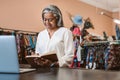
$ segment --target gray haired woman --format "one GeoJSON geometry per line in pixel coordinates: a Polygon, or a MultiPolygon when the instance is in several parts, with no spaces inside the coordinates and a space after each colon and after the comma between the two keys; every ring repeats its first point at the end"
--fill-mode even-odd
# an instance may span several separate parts
{"type": "Polygon", "coordinates": [[[47,59],[43,59],[35,60],[36,64],[41,66],[44,67],[42,66],[46,67],[44,66],[50,67],[51,65],[54,66],[65,67],[69,67],[70,64],[72,60],[73,56],[74,49],[73,44],[73,39],[72,34],[70,30],[64,27],[63,22],[62,15],[60,10],[57,6],[53,5],[51,5],[47,6],[47,7],[43,9],[42,14],[42,19],[44,24],[46,28],[45,30],[41,31],[38,35],[36,46],[35,53],[41,55],[41,54],[43,55],[44,53],[48,53],[52,51],[55,51],[57,55],[58,61],[55,62],[47,59]]]}

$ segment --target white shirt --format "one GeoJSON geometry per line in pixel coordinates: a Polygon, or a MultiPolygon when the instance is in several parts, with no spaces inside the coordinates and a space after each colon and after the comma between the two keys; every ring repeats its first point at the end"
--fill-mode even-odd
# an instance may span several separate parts
{"type": "Polygon", "coordinates": [[[69,63],[72,61],[73,57],[74,50],[73,39],[72,32],[66,28],[62,27],[60,28],[56,31],[54,33],[50,39],[47,29],[44,30],[38,34],[38,36],[36,46],[36,53],[43,54],[51,51],[55,51],[57,52],[58,62],[59,60],[59,65],[60,67],[69,66],[69,63]]]}

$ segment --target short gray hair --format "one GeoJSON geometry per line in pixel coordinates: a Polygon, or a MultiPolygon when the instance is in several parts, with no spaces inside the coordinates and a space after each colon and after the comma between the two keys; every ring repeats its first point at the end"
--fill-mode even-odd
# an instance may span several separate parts
{"type": "Polygon", "coordinates": [[[57,22],[57,26],[60,27],[64,27],[62,16],[62,14],[60,10],[57,6],[53,5],[51,5],[47,6],[47,7],[43,9],[42,14],[42,18],[44,21],[44,14],[49,12],[53,13],[56,18],[58,21],[57,22]]]}

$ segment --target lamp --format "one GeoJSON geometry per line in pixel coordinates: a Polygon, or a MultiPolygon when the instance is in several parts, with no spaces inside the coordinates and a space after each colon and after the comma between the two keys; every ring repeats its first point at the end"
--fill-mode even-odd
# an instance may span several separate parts
{"type": "Polygon", "coordinates": [[[118,24],[120,24],[120,19],[113,19],[114,22],[118,24]]]}
{"type": "Polygon", "coordinates": [[[108,17],[114,20],[112,21],[117,24],[120,24],[120,19],[117,19],[112,17],[108,15],[104,12],[101,12],[100,14],[108,17]]]}

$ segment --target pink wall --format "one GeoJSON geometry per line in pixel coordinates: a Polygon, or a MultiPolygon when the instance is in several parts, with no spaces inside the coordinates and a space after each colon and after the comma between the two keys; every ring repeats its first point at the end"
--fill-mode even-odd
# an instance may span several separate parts
{"type": "MultiPolygon", "coordinates": [[[[39,32],[39,31],[44,29],[44,26],[41,19],[41,12],[44,7],[50,4],[54,4],[58,6],[61,10],[63,14],[63,16],[65,27],[69,27],[68,28],[72,26],[72,23],[69,18],[67,13],[65,12],[69,12],[74,15],[78,14],[82,16],[83,16],[84,19],[88,18],[86,17],[90,17],[91,20],[94,25],[94,30],[91,29],[87,30],[91,33],[97,34],[99,35],[103,35],[103,33],[101,32],[105,31],[108,35],[112,35],[114,34],[113,30],[113,26],[114,27],[111,19],[105,16],[98,14],[100,9],[97,8],[81,2],[77,0],[4,0],[0,1],[0,27],[4,28],[8,28],[20,30],[35,31],[39,32]]],[[[106,12],[111,15],[113,14],[110,12],[106,12]]]]}
{"type": "MultiPolygon", "coordinates": [[[[119,16],[119,12],[115,12],[112,14],[113,18],[120,19],[119,16]]],[[[115,25],[116,25],[113,21],[113,32],[111,33],[116,34],[115,29],[115,25]]],[[[120,28],[120,25],[119,26],[120,28]]]]}

